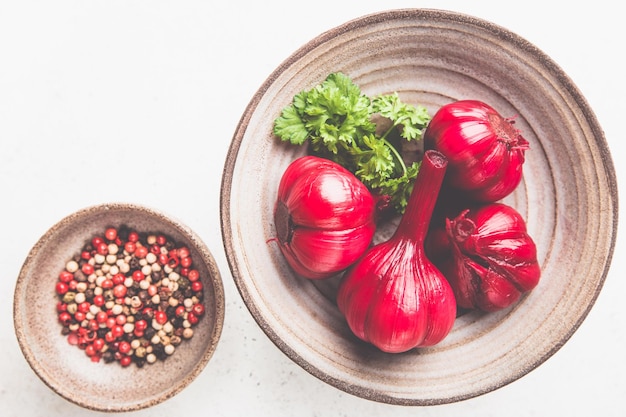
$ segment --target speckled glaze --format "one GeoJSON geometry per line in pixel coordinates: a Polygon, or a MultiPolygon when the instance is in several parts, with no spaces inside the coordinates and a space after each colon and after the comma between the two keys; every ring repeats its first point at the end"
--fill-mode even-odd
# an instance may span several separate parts
{"type": "MultiPolygon", "coordinates": [[[[323,33],[295,52],[271,74],[249,103],[237,127],[226,161],[222,189],[221,212],[224,242],[233,278],[247,307],[267,336],[291,359],[318,378],[348,393],[375,401],[403,405],[430,405],[454,402],[487,393],[521,377],[544,362],[568,340],[587,315],[603,285],[613,252],[617,221],[617,188],[613,165],[603,133],[591,109],[572,81],[551,59],[527,41],[501,27],[473,17],[445,11],[414,9],[387,11],[359,18],[323,33]],[[470,313],[458,318],[450,335],[437,346],[401,354],[386,354],[360,342],[352,335],[335,304],[336,281],[313,282],[294,275],[271,240],[275,235],[272,215],[279,179],[289,163],[306,152],[304,148],[283,144],[272,134],[273,121],[296,93],[314,86],[335,70],[347,73],[367,94],[398,92],[404,101],[426,105],[432,115],[443,104],[459,99],[478,99],[487,102],[505,116],[517,116],[516,125],[530,142],[523,183],[504,201],[514,206],[527,219],[529,231],[537,243],[543,276],[539,286],[512,308],[493,314],[470,313]]],[[[378,234],[380,240],[393,228],[393,224],[378,234]]]]}
{"type": "Polygon", "coordinates": [[[152,406],[174,396],[194,380],[210,360],[215,350],[222,331],[224,316],[224,291],[220,274],[213,257],[206,246],[196,234],[183,224],[149,208],[131,204],[115,203],[89,207],[74,213],[61,220],[45,233],[28,254],[18,277],[14,297],[14,325],[19,344],[28,363],[45,384],[64,398],[88,409],[109,412],[131,411],[152,406]],[[78,253],[95,234],[102,234],[106,227],[126,225],[140,232],[160,232],[170,236],[177,242],[188,246],[204,285],[206,314],[195,330],[193,338],[182,343],[170,358],[138,369],[134,364],[124,369],[117,364],[92,363],[82,350],[68,344],[66,337],[62,335],[55,308],[57,301],[54,287],[60,273],[68,259],[78,253]]]}

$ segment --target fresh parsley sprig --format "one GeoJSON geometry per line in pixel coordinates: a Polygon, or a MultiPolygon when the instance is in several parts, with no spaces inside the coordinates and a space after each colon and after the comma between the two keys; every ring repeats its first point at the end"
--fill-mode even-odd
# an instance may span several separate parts
{"type": "Polygon", "coordinates": [[[303,91],[295,95],[291,104],[284,109],[274,122],[274,133],[282,140],[297,145],[302,145],[309,141],[311,152],[337,162],[352,172],[376,194],[389,196],[391,204],[399,213],[403,213],[412,189],[413,180],[416,176],[419,169],[419,161],[407,166],[392,140],[419,141],[430,119],[425,107],[410,105],[402,102],[397,93],[369,97],[345,74],[338,72],[331,74],[320,84],[307,91],[303,91]],[[383,133],[377,133],[377,124],[373,121],[375,115],[379,115],[391,122],[389,127],[383,133]]]}

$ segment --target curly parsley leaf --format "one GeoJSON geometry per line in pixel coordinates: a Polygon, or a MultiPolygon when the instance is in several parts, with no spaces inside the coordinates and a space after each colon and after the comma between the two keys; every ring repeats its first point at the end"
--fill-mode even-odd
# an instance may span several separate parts
{"type": "Polygon", "coordinates": [[[378,189],[387,180],[392,177],[395,169],[394,157],[387,143],[374,135],[367,135],[362,138],[363,147],[353,151],[356,168],[354,174],[367,186],[371,189],[378,189]]]}
{"type": "Polygon", "coordinates": [[[430,118],[425,108],[421,106],[413,106],[401,101],[397,93],[376,96],[372,98],[364,94],[356,84],[345,74],[339,72],[330,74],[323,82],[307,91],[303,91],[295,95],[291,104],[284,109],[274,122],[274,134],[282,140],[300,146],[309,141],[311,152],[335,161],[350,170],[367,186],[375,193],[389,196],[393,207],[402,214],[408,201],[413,181],[419,169],[418,162],[406,167],[401,155],[387,137],[392,131],[398,131],[401,138],[407,141],[420,140],[430,118]],[[372,120],[375,113],[391,121],[391,127],[381,134],[377,132],[377,126],[372,120]]]}
{"type": "Polygon", "coordinates": [[[380,184],[377,190],[381,195],[389,195],[391,198],[390,203],[399,213],[403,213],[407,205],[413,186],[413,184],[419,170],[420,164],[419,162],[415,162],[408,166],[405,173],[401,176],[389,179],[380,184]]]}
{"type": "Polygon", "coordinates": [[[296,102],[303,101],[302,97],[304,93],[294,96],[294,104],[285,108],[282,112],[280,119],[280,124],[276,122],[274,132],[285,141],[288,141],[296,145],[303,145],[309,137],[309,131],[303,119],[296,102]]]}
{"type": "Polygon", "coordinates": [[[401,136],[407,140],[417,140],[421,139],[423,132],[427,126],[430,119],[426,108],[422,106],[414,106],[401,102],[397,93],[392,94],[377,96],[372,102],[373,111],[389,119],[393,122],[393,127],[401,126],[401,136]]]}
{"type": "Polygon", "coordinates": [[[371,103],[370,98],[360,92],[359,87],[352,83],[351,79],[341,73],[334,73],[329,75],[324,82],[308,91],[303,91],[295,96],[292,105],[286,107],[275,121],[274,126],[274,133],[284,141],[288,141],[298,145],[303,144],[302,138],[310,139],[313,149],[318,151],[324,148],[335,154],[342,151],[346,151],[357,142],[359,138],[365,134],[374,132],[375,126],[370,119],[371,103]]]}

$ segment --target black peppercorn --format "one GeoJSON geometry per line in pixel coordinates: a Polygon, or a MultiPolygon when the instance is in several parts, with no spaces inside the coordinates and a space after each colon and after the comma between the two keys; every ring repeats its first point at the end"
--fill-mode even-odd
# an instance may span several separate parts
{"type": "Polygon", "coordinates": [[[158,359],[163,360],[167,357],[164,347],[165,346],[159,343],[153,345],[153,353],[158,359]]]}
{"type": "Polygon", "coordinates": [[[171,322],[174,328],[176,329],[182,327],[184,320],[182,317],[174,316],[173,317],[171,320],[171,322]]]}
{"type": "Polygon", "coordinates": [[[133,361],[136,365],[137,367],[141,368],[146,364],[146,360],[145,358],[141,358],[134,356],[133,357],[133,361]]]}
{"type": "Polygon", "coordinates": [[[134,257],[130,260],[129,264],[131,272],[131,274],[136,270],[141,269],[141,266],[138,259],[134,257]]]}
{"type": "Polygon", "coordinates": [[[156,333],[156,330],[153,329],[155,328],[149,327],[145,330],[144,335],[148,340],[152,338],[156,333]]]}
{"type": "Polygon", "coordinates": [[[80,268],[78,271],[74,272],[74,279],[78,282],[86,282],[87,280],[87,278],[80,268]]]}

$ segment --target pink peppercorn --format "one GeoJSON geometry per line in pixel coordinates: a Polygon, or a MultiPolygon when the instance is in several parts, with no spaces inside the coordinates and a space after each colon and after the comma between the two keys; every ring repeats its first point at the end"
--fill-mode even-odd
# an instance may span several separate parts
{"type": "Polygon", "coordinates": [[[113,228],[107,228],[105,232],[105,238],[109,240],[110,241],[114,241],[117,237],[117,229],[113,228]]]}
{"type": "Polygon", "coordinates": [[[79,348],[84,350],[87,347],[88,343],[85,338],[84,336],[79,336],[77,345],[79,348]]]}
{"type": "Polygon", "coordinates": [[[162,325],[166,323],[169,320],[165,311],[163,311],[159,310],[154,312],[154,318],[156,321],[158,323],[162,325]]]}
{"type": "Polygon", "coordinates": [[[181,266],[184,268],[189,268],[192,264],[192,258],[190,257],[185,257],[181,258],[181,266]]]}
{"type": "Polygon", "coordinates": [[[105,301],[104,296],[100,295],[95,295],[93,299],[93,304],[99,307],[103,306],[105,303],[105,301]]]}
{"type": "Polygon", "coordinates": [[[85,275],[90,275],[94,273],[94,269],[93,265],[89,264],[90,263],[86,263],[82,265],[81,270],[85,275]]]}
{"type": "Polygon", "coordinates": [[[142,331],[146,329],[147,327],[147,321],[142,319],[135,322],[135,329],[142,331]]]}
{"type": "Polygon", "coordinates": [[[173,251],[171,251],[167,263],[171,268],[176,268],[179,264],[180,261],[178,255],[173,251]]]}
{"type": "Polygon", "coordinates": [[[120,273],[116,274],[111,278],[113,285],[120,285],[124,283],[125,279],[126,278],[124,274],[120,273]]]}
{"type": "Polygon", "coordinates": [[[59,274],[59,281],[67,283],[74,279],[74,275],[70,272],[65,270],[59,274]]]}
{"type": "Polygon", "coordinates": [[[190,252],[188,248],[184,247],[180,247],[177,252],[180,259],[185,258],[186,258],[190,256],[190,252]]]}
{"type": "Polygon", "coordinates": [[[90,343],[91,342],[96,339],[97,333],[94,331],[89,331],[85,333],[84,337],[85,341],[90,343]]]}
{"type": "Polygon", "coordinates": [[[106,324],[107,320],[109,317],[107,313],[103,311],[99,311],[96,315],[95,318],[98,323],[102,324],[106,324]]]}
{"type": "Polygon", "coordinates": [[[96,350],[93,345],[94,344],[90,344],[85,347],[85,354],[88,356],[92,356],[96,354],[96,350]]]}
{"type": "Polygon", "coordinates": [[[108,254],[108,246],[106,242],[102,241],[96,248],[96,252],[101,255],[105,255],[108,254]]]}
{"type": "Polygon", "coordinates": [[[116,318],[111,316],[107,317],[107,318],[105,323],[107,328],[112,329],[116,324],[116,318]]]}
{"type": "Polygon", "coordinates": [[[151,254],[158,255],[161,253],[161,248],[159,245],[155,244],[153,245],[151,245],[149,250],[151,254]]]}
{"type": "Polygon", "coordinates": [[[169,258],[168,254],[164,253],[162,253],[158,255],[158,262],[160,265],[164,265],[168,263],[169,258]]]}
{"type": "Polygon", "coordinates": [[[194,282],[198,280],[199,278],[199,271],[194,269],[192,270],[190,270],[187,276],[188,279],[192,282],[194,282]]]}
{"type": "Polygon", "coordinates": [[[94,248],[95,248],[99,247],[97,246],[104,242],[102,238],[103,237],[98,236],[94,236],[96,237],[92,238],[91,243],[94,248]]]}
{"type": "Polygon", "coordinates": [[[149,307],[145,307],[142,311],[142,315],[146,317],[152,317],[154,316],[154,312],[153,308],[149,307]]]}
{"type": "Polygon", "coordinates": [[[121,366],[126,367],[130,365],[132,361],[132,358],[129,356],[125,355],[125,356],[120,357],[119,362],[121,366]]]}
{"type": "Polygon", "coordinates": [[[205,310],[204,305],[200,304],[201,303],[197,303],[192,306],[192,310],[194,314],[198,316],[202,316],[204,314],[205,310]]]}
{"type": "Polygon", "coordinates": [[[200,292],[203,288],[201,281],[195,281],[191,283],[191,287],[192,291],[196,292],[200,292]]]}
{"type": "Polygon", "coordinates": [[[148,253],[148,249],[144,246],[137,246],[134,252],[134,255],[138,258],[142,259],[146,257],[148,253]]]}
{"type": "Polygon", "coordinates": [[[121,341],[118,346],[118,351],[123,354],[125,355],[129,353],[131,349],[131,344],[126,341],[121,341]]]}
{"type": "Polygon", "coordinates": [[[77,345],[78,343],[78,335],[75,333],[77,332],[71,332],[68,336],[68,343],[71,345],[77,345]]]}
{"type": "Polygon", "coordinates": [[[69,313],[64,311],[59,314],[58,317],[59,322],[60,322],[64,325],[70,324],[72,320],[72,316],[69,313]]]}
{"type": "Polygon", "coordinates": [[[105,346],[105,342],[104,339],[100,338],[96,338],[92,343],[92,345],[97,352],[101,351],[104,347],[105,346]]]}
{"type": "Polygon", "coordinates": [[[116,315],[115,320],[116,324],[122,326],[127,322],[127,319],[125,315],[121,314],[117,316],[116,315]]]}
{"type": "Polygon", "coordinates": [[[132,254],[135,252],[136,248],[136,244],[133,242],[128,241],[124,246],[124,249],[127,253],[132,254]]]}
{"type": "Polygon", "coordinates": [[[144,280],[145,276],[141,270],[135,270],[132,275],[132,279],[137,282],[140,282],[144,280]]]}
{"type": "Polygon", "coordinates": [[[55,289],[57,294],[62,295],[66,293],[69,289],[69,285],[63,282],[57,282],[55,289]]]}
{"type": "Polygon", "coordinates": [[[151,296],[153,296],[157,294],[158,292],[158,290],[156,286],[154,285],[150,285],[147,290],[148,294],[151,296]]]}
{"type": "Polygon", "coordinates": [[[126,294],[127,292],[127,288],[122,284],[117,284],[113,289],[113,294],[115,298],[123,298],[126,294]]]}
{"type": "Polygon", "coordinates": [[[124,331],[122,326],[120,325],[116,325],[112,327],[111,330],[112,335],[116,338],[118,338],[124,335],[124,331]]]}
{"type": "Polygon", "coordinates": [[[88,323],[88,327],[91,331],[95,332],[99,330],[99,324],[96,319],[90,319],[88,323]]]}
{"type": "Polygon", "coordinates": [[[192,311],[189,311],[187,315],[187,320],[188,320],[190,324],[194,325],[198,323],[199,319],[197,315],[192,311]]]}

